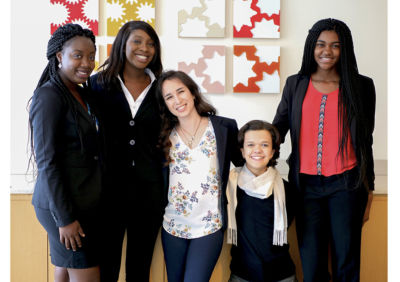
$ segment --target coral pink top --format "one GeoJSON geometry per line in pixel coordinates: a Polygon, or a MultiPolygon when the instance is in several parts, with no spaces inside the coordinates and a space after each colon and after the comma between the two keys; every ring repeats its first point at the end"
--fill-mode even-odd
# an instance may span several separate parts
{"type": "Polygon", "coordinates": [[[349,131],[347,146],[347,154],[342,158],[341,154],[338,154],[339,148],[339,132],[340,128],[338,114],[338,89],[330,93],[324,94],[315,89],[310,78],[309,85],[302,106],[302,117],[299,141],[300,159],[300,173],[315,175],[329,176],[339,174],[356,166],[357,162],[349,131]]]}

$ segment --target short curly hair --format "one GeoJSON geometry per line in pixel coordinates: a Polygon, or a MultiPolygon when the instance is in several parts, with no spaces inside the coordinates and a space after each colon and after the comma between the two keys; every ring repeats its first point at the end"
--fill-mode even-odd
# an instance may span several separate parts
{"type": "Polygon", "coordinates": [[[270,160],[267,165],[267,167],[275,167],[280,154],[280,144],[281,144],[279,131],[278,130],[275,126],[268,122],[260,120],[251,120],[241,127],[238,133],[238,141],[240,148],[243,148],[245,136],[245,133],[249,131],[265,130],[267,131],[271,134],[272,140],[272,147],[275,151],[273,156],[270,160]]]}

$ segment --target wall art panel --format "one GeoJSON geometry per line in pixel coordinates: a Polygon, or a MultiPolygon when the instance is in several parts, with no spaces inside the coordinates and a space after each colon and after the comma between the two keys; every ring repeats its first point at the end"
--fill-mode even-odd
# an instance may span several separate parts
{"type": "Polygon", "coordinates": [[[256,38],[280,38],[280,0],[233,0],[233,37],[256,38]]]}
{"type": "Polygon", "coordinates": [[[238,93],[280,93],[280,46],[249,46],[235,45],[233,51],[233,92],[238,93]]]}
{"type": "Polygon", "coordinates": [[[99,0],[50,0],[50,7],[49,11],[50,21],[50,31],[52,35],[59,26],[69,23],[73,23],[78,24],[85,28],[92,30],[95,35],[98,35],[99,9],[99,0]]]}
{"type": "Polygon", "coordinates": [[[182,48],[178,62],[178,69],[188,74],[200,87],[202,93],[225,93],[225,46],[207,45],[202,46],[196,46],[189,48],[182,48]]]}
{"type": "Polygon", "coordinates": [[[179,37],[224,37],[225,31],[225,1],[221,0],[185,0],[180,2],[180,9],[178,12],[178,33],[179,37]]]}
{"type": "Polygon", "coordinates": [[[155,0],[107,0],[106,8],[107,22],[107,36],[116,36],[120,28],[127,22],[133,20],[139,20],[144,21],[155,27],[155,0]]]}

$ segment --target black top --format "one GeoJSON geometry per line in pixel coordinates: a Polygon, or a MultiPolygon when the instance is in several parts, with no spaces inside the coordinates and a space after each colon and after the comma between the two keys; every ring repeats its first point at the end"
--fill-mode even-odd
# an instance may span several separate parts
{"type": "MultiPolygon", "coordinates": [[[[273,195],[265,199],[259,199],[248,195],[239,187],[237,187],[237,200],[238,202],[236,210],[237,234],[237,246],[232,245],[231,253],[232,257],[231,266],[231,272],[236,275],[246,280],[258,282],[271,281],[278,281],[291,276],[295,274],[295,267],[289,253],[289,245],[277,246],[273,245],[274,209],[274,199],[273,195]]],[[[295,207],[294,189],[290,188],[288,182],[284,181],[285,186],[288,227],[293,220],[295,207]]]]}
{"type": "MultiPolygon", "coordinates": [[[[303,75],[293,75],[288,77],[284,88],[281,100],[272,123],[276,126],[280,133],[282,144],[287,133],[290,129],[291,145],[292,151],[287,161],[289,165],[289,181],[294,184],[300,191],[300,182],[299,178],[300,172],[300,162],[299,143],[303,101],[310,81],[310,77],[303,75]]],[[[357,162],[360,163],[361,159],[359,145],[361,142],[365,143],[366,153],[366,175],[363,181],[370,190],[374,190],[374,181],[375,177],[374,170],[374,164],[372,147],[373,141],[373,135],[375,120],[375,109],[376,97],[374,84],[372,79],[365,76],[359,75],[358,82],[358,86],[363,96],[361,108],[365,113],[366,118],[362,124],[357,124],[354,118],[350,123],[350,131],[353,147],[356,154],[357,162]],[[356,126],[363,126],[366,130],[366,135],[362,138],[356,138],[356,126]]]]}
{"type": "MultiPolygon", "coordinates": [[[[83,216],[93,215],[98,211],[102,189],[102,177],[101,150],[102,139],[96,129],[95,121],[71,94],[63,95],[61,90],[49,80],[34,92],[29,113],[33,128],[33,139],[38,173],[32,200],[34,206],[45,209],[49,209],[58,227],[69,224],[83,216]]],[[[83,88],[79,88],[82,99],[86,101],[90,100],[90,95],[83,88]]],[[[92,113],[96,113],[96,106],[89,101],[92,113]]]]}

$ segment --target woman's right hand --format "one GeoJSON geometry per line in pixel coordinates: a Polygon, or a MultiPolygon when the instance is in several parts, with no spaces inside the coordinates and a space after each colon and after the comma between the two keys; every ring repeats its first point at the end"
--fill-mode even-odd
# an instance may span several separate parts
{"type": "Polygon", "coordinates": [[[77,220],[75,220],[75,221],[68,225],[61,227],[59,227],[60,238],[60,242],[65,245],[65,246],[68,251],[72,247],[73,251],[77,251],[77,247],[82,247],[81,237],[85,237],[85,235],[82,228],[77,220]]]}

